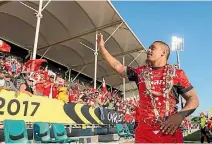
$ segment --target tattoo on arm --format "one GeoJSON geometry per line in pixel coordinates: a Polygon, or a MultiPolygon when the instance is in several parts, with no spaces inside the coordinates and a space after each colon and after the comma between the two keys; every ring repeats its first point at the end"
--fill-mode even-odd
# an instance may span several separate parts
{"type": "Polygon", "coordinates": [[[112,64],[112,68],[122,76],[125,76],[126,74],[125,75],[126,71],[126,67],[119,62],[120,61],[116,61],[112,64]]]}

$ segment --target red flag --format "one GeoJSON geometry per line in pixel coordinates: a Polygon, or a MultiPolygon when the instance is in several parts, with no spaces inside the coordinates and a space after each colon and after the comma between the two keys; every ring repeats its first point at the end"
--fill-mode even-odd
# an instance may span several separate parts
{"type": "Polygon", "coordinates": [[[3,41],[1,39],[0,41],[0,51],[3,52],[10,52],[11,51],[11,47],[3,41]]]}
{"type": "Polygon", "coordinates": [[[47,60],[43,59],[38,59],[34,60],[30,60],[25,63],[24,67],[24,71],[27,72],[31,72],[38,71],[39,70],[42,63],[46,62],[47,64],[47,60]]]}

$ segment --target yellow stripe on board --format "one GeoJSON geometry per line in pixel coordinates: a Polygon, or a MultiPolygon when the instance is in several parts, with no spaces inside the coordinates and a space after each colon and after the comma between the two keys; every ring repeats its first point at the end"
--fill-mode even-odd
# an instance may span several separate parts
{"type": "Polygon", "coordinates": [[[90,107],[89,110],[90,115],[92,116],[95,121],[99,124],[104,124],[100,121],[102,120],[98,120],[100,119],[95,115],[94,109],[95,110],[94,108],[90,107]]]}
{"type": "Polygon", "coordinates": [[[76,104],[75,107],[75,111],[76,113],[82,121],[86,124],[90,124],[92,123],[88,121],[84,116],[81,111],[81,108],[85,105],[81,104],[76,104]]]}

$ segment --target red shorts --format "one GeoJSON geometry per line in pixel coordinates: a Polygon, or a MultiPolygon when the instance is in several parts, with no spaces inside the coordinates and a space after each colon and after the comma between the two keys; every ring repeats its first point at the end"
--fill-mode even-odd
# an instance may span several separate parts
{"type": "Polygon", "coordinates": [[[135,135],[136,133],[135,138],[136,143],[184,143],[183,135],[182,134],[181,129],[178,129],[176,133],[173,135],[167,135],[163,133],[161,132],[163,131],[159,131],[158,133],[159,127],[156,128],[156,127],[147,126],[146,124],[142,124],[142,123],[136,128],[135,135]]]}

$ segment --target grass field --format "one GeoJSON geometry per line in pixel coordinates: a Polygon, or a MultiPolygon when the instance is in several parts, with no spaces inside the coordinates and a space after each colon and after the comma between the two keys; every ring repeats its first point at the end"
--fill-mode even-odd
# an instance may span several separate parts
{"type": "Polygon", "coordinates": [[[200,130],[199,130],[195,132],[189,135],[188,135],[185,137],[184,138],[185,141],[200,141],[200,130]]]}

